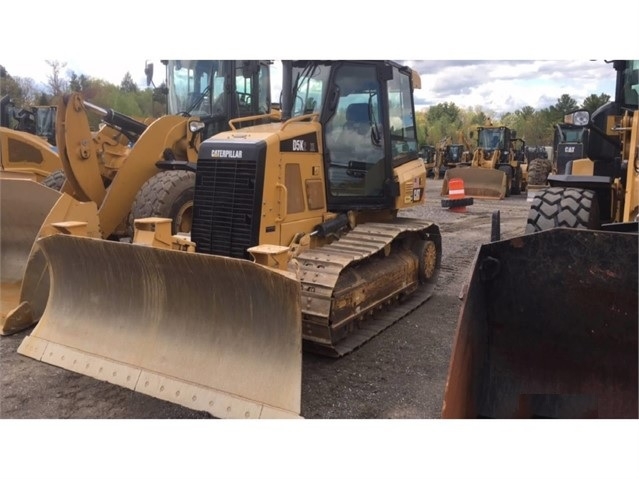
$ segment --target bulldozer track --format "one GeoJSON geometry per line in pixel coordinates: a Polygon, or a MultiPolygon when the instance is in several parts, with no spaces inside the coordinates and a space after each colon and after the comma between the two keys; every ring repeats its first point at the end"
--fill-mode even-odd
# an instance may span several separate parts
{"type": "MultiPolygon", "coordinates": [[[[438,235],[439,231],[431,222],[410,218],[400,218],[392,223],[367,223],[357,226],[337,241],[331,244],[303,252],[297,258],[299,269],[298,273],[301,280],[303,324],[308,325],[321,321],[324,328],[331,329],[331,313],[335,300],[333,294],[339,278],[347,269],[365,261],[386,248],[403,233],[428,234],[431,229],[438,235]]],[[[429,299],[434,289],[435,277],[424,284],[407,284],[405,288],[367,305],[357,314],[348,320],[352,324],[347,336],[335,343],[327,344],[308,334],[303,334],[305,350],[328,356],[339,357],[349,353],[369,340],[391,325],[410,313],[429,299]]]]}

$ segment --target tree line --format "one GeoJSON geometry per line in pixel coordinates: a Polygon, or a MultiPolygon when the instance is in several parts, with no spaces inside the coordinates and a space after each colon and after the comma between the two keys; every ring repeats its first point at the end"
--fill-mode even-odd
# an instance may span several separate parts
{"type": "MultiPolygon", "coordinates": [[[[565,114],[578,108],[583,108],[593,112],[611,99],[609,95],[602,93],[590,95],[580,104],[568,94],[563,94],[553,106],[538,110],[529,106],[502,115],[498,118],[480,107],[462,108],[451,102],[444,102],[415,112],[419,145],[436,145],[445,138],[450,138],[452,143],[462,143],[462,137],[468,139],[475,128],[491,123],[496,126],[506,126],[517,131],[518,138],[523,138],[528,145],[552,145],[554,124],[561,122],[565,114]]],[[[25,107],[55,104],[62,95],[72,92],[81,92],[85,100],[104,108],[110,108],[121,113],[137,118],[159,117],[166,113],[166,97],[153,88],[139,88],[128,71],[118,85],[69,70],[65,71],[66,63],[54,60],[47,62],[51,70],[44,88],[37,85],[33,79],[12,75],[0,64],[0,96],[8,95],[17,107],[25,107]]],[[[92,126],[98,126],[99,118],[92,118],[92,126]]]]}
{"type": "MultiPolygon", "coordinates": [[[[28,108],[32,106],[55,105],[64,94],[75,92],[82,92],[84,100],[106,109],[110,108],[118,112],[135,118],[142,119],[151,117],[156,118],[166,114],[166,97],[153,88],[139,88],[128,71],[118,86],[104,80],[77,73],[71,70],[64,71],[66,63],[55,61],[46,61],[51,69],[45,87],[39,86],[32,78],[13,76],[0,64],[0,97],[8,95],[17,108],[28,108]]],[[[89,116],[91,126],[97,129],[100,119],[92,113],[89,116]]]]}
{"type": "Polygon", "coordinates": [[[518,137],[524,139],[529,146],[536,146],[553,145],[554,125],[563,121],[564,115],[577,109],[585,109],[592,113],[610,100],[610,95],[602,93],[590,95],[580,104],[568,94],[562,94],[554,105],[538,110],[530,106],[526,106],[513,112],[508,112],[498,118],[492,116],[480,107],[468,108],[464,109],[458,106],[453,102],[444,102],[416,112],[416,119],[419,143],[423,145],[436,145],[443,139],[449,137],[452,143],[463,143],[464,138],[468,140],[471,132],[475,131],[477,127],[491,124],[495,126],[505,126],[516,131],[518,137]]]}

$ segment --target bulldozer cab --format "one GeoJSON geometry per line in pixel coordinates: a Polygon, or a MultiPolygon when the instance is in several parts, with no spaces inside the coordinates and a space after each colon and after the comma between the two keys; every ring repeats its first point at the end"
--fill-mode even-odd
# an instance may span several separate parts
{"type": "MultiPolygon", "coordinates": [[[[270,109],[270,61],[234,60],[166,60],[166,81],[168,93],[167,107],[169,115],[185,114],[200,117],[205,125],[202,138],[207,138],[217,133],[228,129],[227,123],[229,119],[269,113],[270,109]]],[[[146,71],[152,75],[152,70],[147,63],[146,71]]]]}
{"type": "Polygon", "coordinates": [[[322,125],[324,148],[323,159],[326,170],[326,194],[329,211],[337,211],[365,208],[394,208],[396,193],[393,181],[393,168],[419,158],[412,93],[413,85],[410,70],[391,62],[322,62],[294,61],[291,66],[292,90],[290,110],[291,116],[317,114],[322,125]]]}

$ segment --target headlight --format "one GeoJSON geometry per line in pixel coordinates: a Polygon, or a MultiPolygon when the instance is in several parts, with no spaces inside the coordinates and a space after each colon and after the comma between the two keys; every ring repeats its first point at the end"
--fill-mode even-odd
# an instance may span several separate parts
{"type": "Polygon", "coordinates": [[[190,132],[195,133],[204,129],[205,125],[204,122],[198,121],[192,121],[190,122],[189,123],[189,128],[190,132]]]}
{"type": "Polygon", "coordinates": [[[590,113],[586,110],[579,110],[565,115],[564,120],[565,123],[574,125],[579,126],[585,126],[589,124],[590,120],[590,113]]]}

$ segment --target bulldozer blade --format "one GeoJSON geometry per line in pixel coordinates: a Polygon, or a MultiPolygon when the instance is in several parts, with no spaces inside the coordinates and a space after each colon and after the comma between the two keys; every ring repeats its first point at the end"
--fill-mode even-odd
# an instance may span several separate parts
{"type": "MultiPolygon", "coordinates": [[[[30,185],[24,189],[36,198],[35,203],[23,217],[5,217],[3,209],[2,238],[7,231],[15,232],[16,226],[28,218],[29,234],[21,234],[18,241],[14,238],[9,242],[15,244],[7,251],[3,250],[2,313],[0,320],[0,335],[10,335],[24,330],[37,322],[45,309],[49,291],[49,274],[46,260],[37,243],[37,239],[64,231],[64,226],[74,222],[86,223],[81,228],[83,236],[100,237],[99,223],[97,207],[94,202],[79,202],[66,193],[61,193],[36,183],[37,187],[30,185]],[[7,263],[13,263],[8,269],[6,283],[4,269],[6,252],[7,263]],[[51,199],[55,200],[51,205],[51,199]]],[[[12,196],[10,201],[16,201],[16,197],[12,196]]],[[[8,239],[15,235],[8,235],[8,239]]]]}
{"type": "Polygon", "coordinates": [[[4,323],[7,313],[19,304],[20,288],[30,253],[39,231],[46,217],[60,197],[60,193],[35,181],[27,179],[1,177],[0,182],[0,272],[1,276],[0,303],[1,312],[0,320],[4,323]]]}
{"type": "Polygon", "coordinates": [[[446,170],[443,181],[441,195],[445,196],[449,195],[449,189],[448,185],[450,180],[455,178],[462,179],[464,183],[464,192],[467,197],[489,199],[502,199],[506,196],[507,178],[504,172],[494,169],[475,167],[459,167],[446,170]]]}
{"type": "Polygon", "coordinates": [[[53,235],[37,241],[49,262],[51,282],[49,298],[42,318],[18,349],[19,353],[50,364],[196,410],[205,411],[218,418],[283,418],[300,416],[302,351],[300,285],[296,280],[250,261],[67,235],[53,235]]]}
{"type": "Polygon", "coordinates": [[[442,417],[447,418],[638,418],[638,255],[636,234],[576,229],[558,228],[483,245],[478,250],[458,323],[444,396],[442,417]]]}

